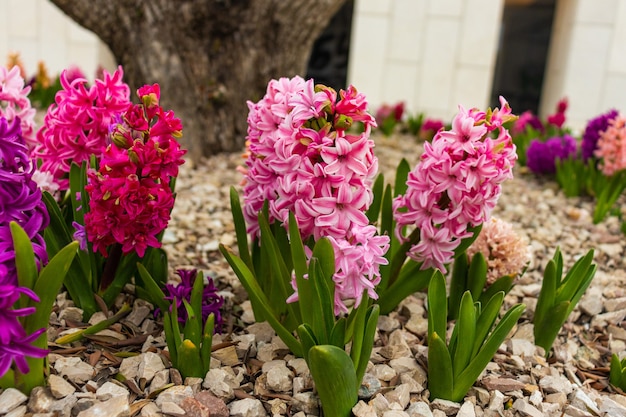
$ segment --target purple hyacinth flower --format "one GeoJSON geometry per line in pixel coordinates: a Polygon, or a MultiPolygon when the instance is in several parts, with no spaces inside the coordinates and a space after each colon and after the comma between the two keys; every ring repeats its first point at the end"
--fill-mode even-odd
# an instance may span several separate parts
{"type": "Polygon", "coordinates": [[[530,170],[537,174],[554,174],[556,170],[555,160],[560,159],[565,159],[576,156],[576,140],[571,136],[566,134],[561,137],[553,137],[544,142],[537,139],[532,141],[527,149],[527,165],[530,170]]]}
{"type": "MultiPolygon", "coordinates": [[[[176,298],[176,303],[179,323],[184,323],[187,319],[187,312],[183,303],[183,299],[190,303],[192,290],[197,274],[197,270],[193,269],[189,270],[178,269],[176,272],[182,280],[178,285],[166,284],[164,289],[165,299],[172,303],[176,298]]],[[[207,319],[209,314],[213,313],[215,318],[215,332],[219,332],[222,324],[222,317],[220,309],[223,305],[224,301],[223,297],[217,294],[218,290],[214,284],[213,279],[209,277],[208,282],[204,286],[202,300],[202,316],[203,324],[207,319]]],[[[155,315],[159,313],[159,309],[155,309],[155,315]]]]}
{"type": "Polygon", "coordinates": [[[609,126],[609,122],[617,117],[619,111],[613,109],[592,119],[586,125],[582,138],[581,149],[582,157],[584,161],[594,157],[594,152],[597,147],[597,143],[601,133],[605,131],[609,126]]]}
{"type": "Polygon", "coordinates": [[[49,222],[49,216],[41,192],[36,183],[32,178],[35,166],[30,159],[26,144],[22,136],[19,117],[15,119],[9,124],[5,118],[0,117],[0,265],[6,266],[7,272],[1,279],[0,283],[10,283],[17,286],[17,273],[16,273],[12,238],[10,230],[10,222],[15,221],[23,228],[31,240],[39,268],[48,261],[43,233],[49,222]]]}

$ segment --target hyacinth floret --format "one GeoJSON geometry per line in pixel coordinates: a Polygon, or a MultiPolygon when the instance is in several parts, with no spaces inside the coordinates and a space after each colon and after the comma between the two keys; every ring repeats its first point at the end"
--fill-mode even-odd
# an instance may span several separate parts
{"type": "Polygon", "coordinates": [[[594,157],[594,152],[597,147],[597,143],[601,135],[609,126],[609,122],[618,116],[618,110],[613,109],[592,119],[588,122],[582,135],[581,150],[583,160],[587,160],[594,157]]]}
{"type": "Polygon", "coordinates": [[[34,166],[29,159],[27,146],[21,134],[20,119],[16,118],[9,123],[6,118],[0,116],[0,376],[4,375],[14,363],[20,373],[27,373],[29,369],[25,356],[40,358],[46,356],[47,351],[31,345],[46,329],[41,329],[28,336],[18,318],[34,313],[34,307],[14,308],[21,295],[39,301],[37,295],[30,289],[19,286],[13,241],[10,225],[13,221],[20,225],[31,240],[37,266],[41,268],[48,260],[43,233],[49,222],[48,212],[43,201],[41,192],[32,177],[34,166]]]}
{"type": "Polygon", "coordinates": [[[609,120],[607,128],[601,133],[597,143],[597,148],[593,154],[600,160],[599,167],[602,173],[607,176],[611,176],[622,170],[626,169],[626,116],[619,114],[614,118],[609,120]]]}
{"type": "Polygon", "coordinates": [[[88,184],[85,188],[90,198],[89,211],[85,216],[85,229],[88,240],[93,244],[93,250],[107,257],[109,245],[120,244],[124,255],[134,251],[141,257],[145,256],[146,248],[162,246],[156,237],[168,224],[175,199],[169,183],[178,175],[179,166],[185,161],[181,158],[185,153],[176,139],[182,135],[182,124],[171,111],[164,111],[158,102],[160,95],[158,85],[141,87],[137,92],[142,104],[130,104],[121,116],[116,118],[110,134],[111,142],[103,153],[99,170],[88,172],[88,184]]]}
{"type": "Polygon", "coordinates": [[[0,117],[4,117],[9,123],[18,117],[20,120],[20,125],[23,139],[30,150],[37,144],[35,133],[35,123],[34,119],[36,111],[31,105],[28,95],[31,90],[31,86],[25,86],[25,81],[20,72],[20,67],[16,65],[9,69],[5,67],[0,67],[0,117]]]}
{"type": "MultiPolygon", "coordinates": [[[[257,237],[259,233],[258,215],[267,201],[269,208],[269,221],[287,225],[290,211],[294,213],[303,239],[327,237],[335,248],[336,270],[334,277],[336,288],[335,310],[337,314],[347,311],[345,300],[356,300],[357,306],[365,290],[370,297],[376,298],[373,288],[380,279],[378,266],[387,262],[380,254],[387,252],[388,236],[375,236],[375,226],[368,226],[368,220],[364,213],[372,202],[371,185],[378,168],[377,160],[373,153],[374,143],[369,137],[377,122],[367,111],[367,99],[352,86],[337,93],[334,89],[297,77],[269,81],[265,96],[256,103],[248,102],[247,158],[244,173],[244,213],[248,226],[248,232],[257,237]],[[358,265],[350,270],[347,265],[358,265]]],[[[297,293],[288,300],[297,300],[297,293]]]]}
{"type": "Polygon", "coordinates": [[[130,103],[129,96],[130,90],[127,84],[122,81],[123,71],[121,65],[112,75],[103,70],[103,79],[96,79],[93,85],[89,86],[86,79],[80,77],[69,79],[75,75],[65,70],[60,74],[61,89],[55,96],[55,103],[50,106],[44,118],[44,124],[37,134],[38,145],[33,152],[34,157],[41,159],[42,163],[40,169],[51,174],[61,190],[67,190],[69,186],[68,176],[72,162],[79,164],[90,159],[92,155],[100,157],[107,145],[109,127],[116,115],[125,111],[130,103]]]}
{"type": "Polygon", "coordinates": [[[500,97],[501,108],[483,112],[477,109],[467,110],[460,105],[450,130],[439,130],[431,142],[426,142],[419,164],[409,173],[406,194],[396,197],[393,203],[397,237],[403,242],[413,242],[407,255],[414,260],[422,263],[421,269],[437,268],[445,272],[447,264],[452,261],[455,250],[463,239],[472,236],[471,228],[479,226],[488,219],[500,195],[502,182],[513,177],[512,171],[517,157],[509,132],[503,124],[515,119],[507,102],[500,97]]]}
{"type": "MultiPolygon", "coordinates": [[[[186,270],[180,269],[175,271],[180,278],[180,282],[175,283],[167,283],[164,289],[165,299],[172,303],[176,302],[177,315],[179,323],[185,323],[188,318],[187,310],[183,303],[183,299],[190,303],[194,282],[198,275],[196,269],[186,270]]],[[[219,333],[223,322],[221,313],[221,309],[224,303],[224,298],[218,294],[218,290],[212,278],[208,277],[203,289],[201,313],[203,323],[205,323],[211,313],[214,314],[214,331],[219,333]]],[[[156,308],[155,315],[159,314],[160,310],[156,308]]],[[[170,313],[174,307],[174,305],[170,305],[170,313]]]]}
{"type": "Polygon", "coordinates": [[[4,265],[8,270],[6,278],[13,284],[17,284],[17,273],[15,268],[13,244],[10,228],[10,222],[15,221],[22,227],[31,240],[38,265],[41,266],[48,261],[43,233],[49,222],[48,212],[42,198],[42,194],[36,183],[32,178],[34,166],[28,156],[28,149],[22,136],[19,118],[14,120],[9,124],[5,118],[0,117],[0,265],[4,265]]]}
{"type": "Polygon", "coordinates": [[[534,139],[527,149],[527,165],[530,170],[537,174],[554,174],[556,171],[556,160],[564,160],[576,156],[577,150],[577,143],[575,138],[567,134],[550,138],[545,141],[534,139]]]}
{"type": "Polygon", "coordinates": [[[530,247],[526,238],[515,231],[512,224],[498,218],[492,217],[489,221],[485,222],[476,240],[467,248],[467,255],[471,258],[477,253],[481,253],[484,257],[487,263],[487,277],[486,284],[491,286],[498,278],[506,276],[516,277],[522,274],[531,259],[530,247]]]}

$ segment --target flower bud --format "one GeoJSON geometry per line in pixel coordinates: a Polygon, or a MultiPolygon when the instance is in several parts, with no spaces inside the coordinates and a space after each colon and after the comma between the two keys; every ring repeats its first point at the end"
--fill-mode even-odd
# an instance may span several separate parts
{"type": "Polygon", "coordinates": [[[346,130],[350,128],[354,120],[350,117],[342,114],[339,114],[336,118],[333,126],[334,126],[335,129],[346,130]]]}

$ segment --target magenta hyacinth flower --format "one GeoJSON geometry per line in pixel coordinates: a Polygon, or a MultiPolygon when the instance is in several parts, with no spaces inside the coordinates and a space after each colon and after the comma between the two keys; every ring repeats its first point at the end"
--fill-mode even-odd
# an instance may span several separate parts
{"type": "Polygon", "coordinates": [[[409,174],[407,182],[407,192],[394,200],[394,214],[397,224],[396,234],[402,242],[413,241],[414,237],[406,233],[419,233],[419,239],[411,247],[407,255],[414,260],[422,263],[421,269],[437,268],[446,273],[446,265],[452,261],[455,250],[463,239],[472,236],[469,227],[476,227],[488,220],[501,192],[501,182],[513,177],[512,170],[517,157],[510,134],[503,124],[515,118],[507,102],[501,97],[501,109],[496,109],[489,113],[481,112],[476,109],[466,110],[460,106],[449,131],[440,130],[430,143],[426,141],[420,163],[409,174]]]}
{"type": "Polygon", "coordinates": [[[61,190],[67,190],[70,182],[67,178],[72,162],[79,164],[88,160],[93,155],[100,157],[106,147],[109,128],[115,115],[124,112],[130,104],[130,90],[127,84],[122,81],[123,71],[120,66],[112,75],[104,70],[103,79],[96,79],[93,85],[88,86],[85,78],[70,79],[73,74],[66,70],[61,73],[60,80],[63,89],[56,94],[55,103],[48,110],[44,119],[44,125],[37,133],[38,146],[33,150],[33,156],[42,160],[41,171],[50,172],[61,190]]]}
{"type": "Polygon", "coordinates": [[[609,122],[618,116],[618,110],[613,109],[592,119],[587,123],[582,137],[581,150],[583,160],[587,160],[590,158],[594,157],[594,153],[597,147],[598,141],[601,135],[609,126],[609,122]]]}
{"type": "MultiPolygon", "coordinates": [[[[176,273],[182,281],[176,285],[172,284],[166,284],[164,289],[165,299],[172,303],[176,299],[176,304],[179,324],[187,322],[187,311],[183,303],[183,300],[190,302],[193,287],[197,274],[197,270],[193,269],[189,270],[178,269],[176,273]]],[[[215,318],[215,332],[219,332],[223,321],[221,311],[224,301],[223,297],[218,294],[218,290],[212,278],[208,276],[208,282],[204,286],[202,300],[202,319],[204,323],[212,312],[215,318]]],[[[159,313],[160,309],[155,309],[155,316],[159,313]]],[[[170,306],[170,313],[173,307],[174,306],[170,306]]]]}
{"type": "Polygon", "coordinates": [[[553,137],[544,142],[536,139],[532,141],[527,149],[527,165],[530,170],[537,174],[554,174],[556,171],[556,159],[561,160],[576,156],[577,148],[576,140],[571,136],[566,134],[561,137],[553,137]]]}

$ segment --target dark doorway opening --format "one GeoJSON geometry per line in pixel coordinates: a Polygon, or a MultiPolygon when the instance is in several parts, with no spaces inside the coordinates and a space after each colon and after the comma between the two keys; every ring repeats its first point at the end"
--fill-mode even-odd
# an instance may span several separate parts
{"type": "Polygon", "coordinates": [[[333,17],[324,31],[316,41],[313,48],[309,61],[307,71],[306,78],[313,78],[316,83],[324,84],[337,90],[346,88],[348,62],[354,4],[354,0],[347,0],[344,4],[333,17]]]}
{"type": "Polygon", "coordinates": [[[492,89],[491,101],[492,107],[499,104],[498,98],[501,94],[507,99],[515,114],[520,114],[526,110],[530,110],[537,114],[539,108],[542,88],[555,12],[556,0],[506,0],[503,12],[502,23],[492,89]]]}

